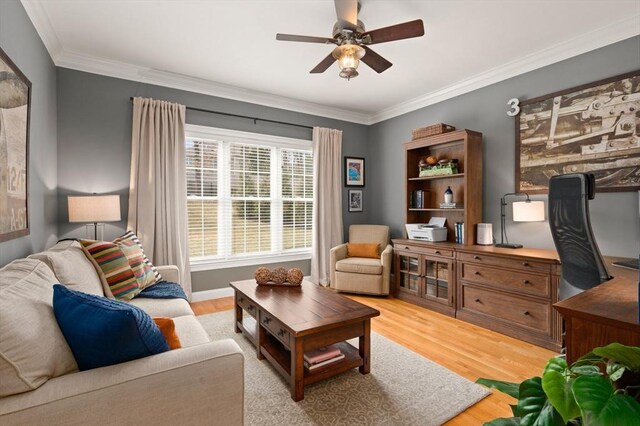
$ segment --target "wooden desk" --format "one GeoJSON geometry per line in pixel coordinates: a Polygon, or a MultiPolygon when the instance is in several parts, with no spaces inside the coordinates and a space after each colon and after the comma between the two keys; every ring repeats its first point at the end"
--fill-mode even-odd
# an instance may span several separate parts
{"type": "Polygon", "coordinates": [[[613,266],[612,262],[621,258],[605,258],[609,273],[615,278],[596,287],[557,303],[554,306],[564,318],[566,331],[565,342],[567,353],[567,360],[570,364],[594,348],[616,342],[627,345],[640,346],[640,324],[638,320],[638,271],[613,266]]]}

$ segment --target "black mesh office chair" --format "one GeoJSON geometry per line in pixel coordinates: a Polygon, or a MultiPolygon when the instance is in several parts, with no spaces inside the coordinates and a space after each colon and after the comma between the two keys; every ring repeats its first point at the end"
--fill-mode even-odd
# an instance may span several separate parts
{"type": "Polygon", "coordinates": [[[549,190],[548,217],[552,235],[561,261],[562,281],[559,298],[564,299],[587,289],[594,287],[611,278],[608,273],[592,232],[589,213],[589,200],[594,198],[595,190],[595,179],[593,174],[578,173],[555,176],[550,179],[549,190]]]}

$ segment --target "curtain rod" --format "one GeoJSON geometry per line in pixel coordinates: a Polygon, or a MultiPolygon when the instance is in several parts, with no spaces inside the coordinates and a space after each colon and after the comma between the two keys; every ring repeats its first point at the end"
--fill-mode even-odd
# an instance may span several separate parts
{"type": "MultiPolygon", "coordinates": [[[[303,128],[313,130],[312,126],[301,125],[299,124],[281,121],[274,120],[255,117],[224,112],[193,107],[186,106],[185,108],[188,110],[208,113],[241,118],[249,119],[254,121],[254,125],[258,121],[260,121],[291,126],[303,128]]],[[[130,100],[133,101],[134,97],[130,97],[130,100]]]]}

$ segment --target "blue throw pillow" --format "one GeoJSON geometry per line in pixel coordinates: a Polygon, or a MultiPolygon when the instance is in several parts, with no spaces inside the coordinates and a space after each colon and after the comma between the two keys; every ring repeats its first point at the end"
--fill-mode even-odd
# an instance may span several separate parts
{"type": "Polygon", "coordinates": [[[68,289],[62,285],[56,283],[53,294],[53,310],[59,326],[72,352],[81,371],[120,363],[167,351],[169,347],[164,337],[150,316],[140,308],[123,302],[68,289]]]}

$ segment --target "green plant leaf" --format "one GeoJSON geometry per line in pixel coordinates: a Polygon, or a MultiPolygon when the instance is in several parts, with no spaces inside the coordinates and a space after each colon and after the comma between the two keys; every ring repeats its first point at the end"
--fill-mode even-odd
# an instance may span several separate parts
{"type": "Polygon", "coordinates": [[[485,422],[482,426],[518,426],[522,423],[520,423],[520,419],[516,417],[512,417],[514,418],[497,418],[489,422],[485,422]]]}
{"type": "Polygon", "coordinates": [[[569,369],[575,374],[580,375],[600,375],[602,374],[599,368],[595,365],[579,365],[577,366],[573,366],[569,369]]]}
{"type": "Polygon", "coordinates": [[[610,362],[608,363],[607,364],[606,371],[611,381],[615,382],[620,379],[626,370],[625,366],[616,362],[610,362]]]}
{"type": "Polygon", "coordinates": [[[517,399],[519,398],[519,388],[520,384],[516,383],[509,382],[497,380],[482,378],[476,379],[476,383],[483,385],[487,387],[496,389],[500,391],[517,399]]]}
{"type": "Polygon", "coordinates": [[[627,346],[617,343],[612,343],[604,347],[594,348],[593,353],[597,355],[617,362],[632,370],[640,370],[640,347],[627,346]]]}
{"type": "Polygon", "coordinates": [[[567,363],[565,359],[563,358],[556,357],[549,359],[544,369],[544,373],[547,373],[549,371],[554,371],[559,372],[564,374],[566,371],[567,367],[567,363]]]}
{"type": "Polygon", "coordinates": [[[574,418],[580,416],[580,410],[574,398],[571,387],[573,379],[567,375],[567,364],[564,359],[556,358],[550,359],[545,368],[541,383],[544,391],[550,403],[558,412],[565,423],[574,418]]]}
{"type": "Polygon", "coordinates": [[[583,376],[575,379],[572,388],[577,403],[581,410],[583,425],[587,426],[594,425],[605,425],[614,424],[618,426],[637,426],[640,415],[640,404],[634,399],[627,395],[621,394],[615,394],[613,386],[611,382],[608,378],[601,376],[583,376]]]}
{"type": "Polygon", "coordinates": [[[518,406],[518,412],[521,417],[520,424],[524,426],[545,426],[564,425],[562,418],[555,409],[549,402],[543,389],[540,377],[534,377],[524,381],[520,384],[518,406]]]}
{"type": "Polygon", "coordinates": [[[517,417],[518,415],[518,409],[517,404],[510,404],[510,407],[512,411],[512,415],[513,413],[514,417],[517,417]]]}

